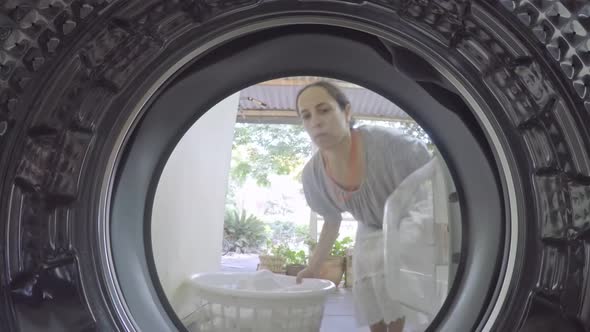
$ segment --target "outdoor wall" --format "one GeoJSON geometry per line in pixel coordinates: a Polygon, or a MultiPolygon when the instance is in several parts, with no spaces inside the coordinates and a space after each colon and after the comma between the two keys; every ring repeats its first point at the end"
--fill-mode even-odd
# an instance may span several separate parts
{"type": "Polygon", "coordinates": [[[223,230],[224,208],[231,157],[231,149],[234,133],[234,129],[239,99],[239,93],[227,98],[211,109],[186,133],[173,152],[162,174],[156,193],[152,218],[153,245],[156,267],[164,290],[177,312],[184,311],[177,299],[181,283],[195,273],[219,270],[223,230]]]}

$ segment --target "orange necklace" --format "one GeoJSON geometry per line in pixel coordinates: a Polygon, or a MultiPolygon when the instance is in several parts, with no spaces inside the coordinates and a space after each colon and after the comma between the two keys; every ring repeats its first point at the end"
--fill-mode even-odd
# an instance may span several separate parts
{"type": "MultiPolygon", "coordinates": [[[[327,174],[330,179],[330,186],[331,190],[335,197],[342,203],[347,202],[352,196],[354,192],[358,187],[354,189],[349,190],[340,188],[334,178],[331,171],[329,163],[325,161],[328,159],[321,157],[324,159],[325,169],[327,174]]],[[[351,142],[349,160],[348,160],[350,172],[349,177],[351,180],[356,170],[356,161],[357,157],[356,152],[357,144],[354,136],[354,132],[351,132],[351,142]]]]}

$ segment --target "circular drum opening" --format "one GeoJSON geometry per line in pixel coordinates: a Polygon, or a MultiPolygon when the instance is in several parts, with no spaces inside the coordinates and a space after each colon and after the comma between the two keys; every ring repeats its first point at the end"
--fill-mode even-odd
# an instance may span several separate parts
{"type": "MultiPolygon", "coordinates": [[[[502,294],[502,281],[509,276],[511,262],[503,258],[514,254],[514,202],[510,202],[512,187],[510,172],[500,136],[484,111],[489,106],[471,93],[473,87],[436,55],[436,48],[428,48],[407,36],[390,31],[380,31],[358,24],[357,28],[370,31],[380,37],[352,30],[315,25],[286,27],[264,31],[231,41],[195,58],[186,57],[180,71],[168,70],[168,79],[151,88],[156,94],[147,98],[137,109],[137,118],[126,125],[126,135],[119,138],[121,153],[110,157],[117,170],[112,182],[104,182],[104,198],[112,188],[112,198],[103,202],[109,218],[104,218],[105,243],[111,252],[104,252],[106,262],[111,258],[119,289],[112,284],[111,294],[125,300],[119,311],[129,317],[129,328],[167,330],[183,328],[182,321],[176,316],[159,279],[154,257],[152,220],[154,199],[162,171],[176,144],[194,122],[221,100],[259,82],[291,76],[313,75],[343,80],[366,88],[391,101],[409,114],[428,134],[446,163],[457,193],[453,196],[460,204],[461,251],[457,258],[458,267],[447,297],[430,325],[430,329],[445,331],[464,331],[483,328],[487,319],[494,316],[494,303],[502,294]]],[[[344,25],[341,21],[335,20],[331,24],[344,25]]]]}
{"type": "MultiPolygon", "coordinates": [[[[225,292],[218,294],[224,305],[198,293],[206,287],[198,282],[211,276],[199,277],[191,282],[191,276],[197,273],[236,272],[240,273],[266,270],[295,277],[303,269],[309,267],[323,227],[331,218],[309,193],[317,183],[331,184],[324,178],[313,178],[307,173],[324,141],[312,139],[320,134],[351,131],[363,144],[364,183],[348,197],[333,196],[335,187],[322,187],[323,195],[343,206],[344,213],[328,260],[322,264],[315,277],[328,279],[340,287],[327,298],[322,330],[331,331],[343,326],[354,329],[357,324],[371,325],[360,316],[368,310],[398,311],[409,329],[424,330],[434,318],[445,300],[456,276],[461,254],[461,214],[457,190],[438,149],[425,131],[405,112],[385,98],[356,84],[323,77],[285,77],[255,84],[228,97],[209,110],[186,133],[175,148],[163,169],[156,191],[152,216],[152,243],[157,273],[164,290],[176,313],[191,330],[209,330],[229,325],[263,331],[264,327],[248,321],[248,317],[268,317],[263,324],[270,324],[271,309],[278,310],[276,303],[267,308],[248,296],[240,302],[244,312],[237,316],[237,309],[223,301],[225,292]],[[332,92],[339,93],[343,104],[350,104],[352,118],[347,128],[330,127],[330,123],[346,112],[335,105],[326,111],[341,111],[318,123],[308,121],[308,109],[298,113],[295,106],[298,93],[304,89],[322,88],[327,83],[332,92]],[[388,300],[362,304],[363,298],[375,298],[373,282],[368,276],[382,272],[388,280],[378,285],[379,293],[405,289],[410,291],[390,296],[403,303],[399,310],[388,300]],[[437,166],[419,182],[401,181],[427,164],[430,160],[437,166]],[[374,208],[383,219],[386,202],[399,205],[388,209],[396,211],[396,216],[375,221],[369,214],[374,208]],[[384,257],[372,265],[360,264],[374,255],[384,257]],[[365,197],[382,194],[375,207],[365,197]],[[405,206],[395,197],[388,198],[396,189],[405,206]],[[368,238],[380,240],[377,247],[368,238]],[[392,182],[382,188],[380,181],[392,182]]],[[[323,114],[326,95],[315,101],[319,108],[315,115],[323,114]]],[[[287,327],[273,327],[280,330],[307,328],[284,320],[287,327]]],[[[281,306],[289,306],[289,295],[281,306]]]]}

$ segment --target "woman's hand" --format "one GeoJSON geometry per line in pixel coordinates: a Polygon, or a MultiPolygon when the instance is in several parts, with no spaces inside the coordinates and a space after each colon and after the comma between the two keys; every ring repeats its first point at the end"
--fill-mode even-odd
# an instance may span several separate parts
{"type": "Polygon", "coordinates": [[[319,271],[316,270],[309,266],[299,272],[296,277],[296,284],[300,284],[304,278],[318,278],[319,276],[319,271]]]}
{"type": "Polygon", "coordinates": [[[304,278],[318,278],[321,267],[324,261],[329,255],[333,245],[338,235],[339,228],[341,223],[341,216],[326,217],[324,217],[324,222],[318,243],[311,257],[310,257],[308,266],[298,273],[296,280],[297,284],[301,283],[304,278]]]}

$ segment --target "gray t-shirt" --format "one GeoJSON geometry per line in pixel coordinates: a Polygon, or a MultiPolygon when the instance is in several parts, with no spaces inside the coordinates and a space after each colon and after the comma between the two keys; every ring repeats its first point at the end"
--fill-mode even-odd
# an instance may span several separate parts
{"type": "Polygon", "coordinates": [[[341,220],[341,212],[350,212],[359,223],[359,227],[367,227],[381,229],[383,224],[384,205],[386,200],[406,177],[429,161],[431,156],[423,143],[403,134],[398,129],[374,126],[362,126],[356,129],[362,136],[365,158],[365,179],[358,189],[352,192],[346,192],[333,181],[326,173],[321,154],[317,153],[309,160],[303,171],[302,180],[305,196],[308,204],[312,210],[321,215],[327,220],[341,220]],[[343,193],[346,199],[341,197],[343,193]]]}

